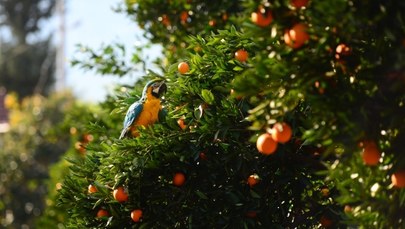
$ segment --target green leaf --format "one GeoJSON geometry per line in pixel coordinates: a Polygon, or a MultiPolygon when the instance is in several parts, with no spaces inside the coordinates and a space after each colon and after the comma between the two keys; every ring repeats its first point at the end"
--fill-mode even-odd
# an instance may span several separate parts
{"type": "Polygon", "coordinates": [[[209,104],[212,105],[215,99],[215,98],[213,94],[210,90],[204,89],[201,92],[201,96],[204,101],[209,104]]]}
{"type": "Polygon", "coordinates": [[[198,190],[195,191],[195,192],[197,195],[198,196],[202,199],[203,199],[207,200],[208,198],[205,194],[198,190]]]}

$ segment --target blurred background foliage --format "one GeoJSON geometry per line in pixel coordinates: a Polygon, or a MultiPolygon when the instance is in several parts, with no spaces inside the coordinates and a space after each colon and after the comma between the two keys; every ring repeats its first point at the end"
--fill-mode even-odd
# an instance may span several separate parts
{"type": "Polygon", "coordinates": [[[0,11],[1,15],[0,22],[0,26],[2,33],[0,36],[0,85],[4,86],[9,92],[15,92],[19,95],[19,99],[35,94],[40,94],[45,95],[49,93],[54,82],[55,60],[55,49],[51,43],[52,35],[44,33],[41,24],[52,16],[56,2],[55,0],[18,0],[16,1],[0,0],[0,11]],[[41,32],[46,35],[37,35],[41,32]]]}
{"type": "Polygon", "coordinates": [[[10,122],[10,131],[1,134],[0,143],[0,175],[1,179],[0,192],[0,201],[1,225],[7,228],[19,228],[25,225],[33,225],[34,219],[41,215],[46,205],[44,200],[48,190],[47,183],[50,175],[49,170],[51,165],[59,160],[69,147],[70,143],[70,136],[69,132],[64,125],[64,117],[74,106],[75,100],[71,94],[67,93],[58,93],[46,98],[40,95],[25,97],[20,103],[15,94],[9,94],[6,98],[6,105],[9,110],[10,122]]]}

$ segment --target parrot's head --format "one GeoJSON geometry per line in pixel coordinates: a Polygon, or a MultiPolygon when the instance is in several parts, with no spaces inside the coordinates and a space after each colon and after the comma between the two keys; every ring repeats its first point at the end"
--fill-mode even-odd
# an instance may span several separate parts
{"type": "Polygon", "coordinates": [[[167,87],[164,80],[158,79],[154,80],[152,80],[147,83],[144,88],[143,92],[143,96],[146,97],[147,97],[149,93],[156,98],[159,98],[166,92],[167,88],[167,87]]]}

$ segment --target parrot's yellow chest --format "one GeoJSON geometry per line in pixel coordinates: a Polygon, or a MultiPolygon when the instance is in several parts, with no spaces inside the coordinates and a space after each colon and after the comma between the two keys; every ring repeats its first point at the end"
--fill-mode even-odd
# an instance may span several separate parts
{"type": "Polygon", "coordinates": [[[134,122],[134,123],[131,129],[132,131],[136,131],[136,127],[139,126],[143,126],[145,127],[150,125],[156,122],[159,118],[159,111],[163,108],[160,104],[160,99],[157,98],[151,95],[151,93],[150,88],[147,94],[146,99],[143,105],[141,114],[139,116],[134,122]]]}
{"type": "Polygon", "coordinates": [[[143,105],[143,108],[141,113],[135,122],[135,125],[138,126],[143,125],[141,126],[146,126],[150,125],[154,123],[158,120],[158,115],[161,108],[160,100],[151,96],[153,98],[148,98],[143,105]]]}

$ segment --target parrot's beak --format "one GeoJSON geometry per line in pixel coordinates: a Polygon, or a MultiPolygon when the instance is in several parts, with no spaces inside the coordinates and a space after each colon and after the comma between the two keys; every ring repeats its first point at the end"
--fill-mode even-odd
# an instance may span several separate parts
{"type": "Polygon", "coordinates": [[[167,87],[165,83],[165,81],[163,81],[159,82],[156,86],[156,87],[153,88],[152,92],[155,96],[156,94],[158,98],[162,96],[167,91],[167,87]]]}

